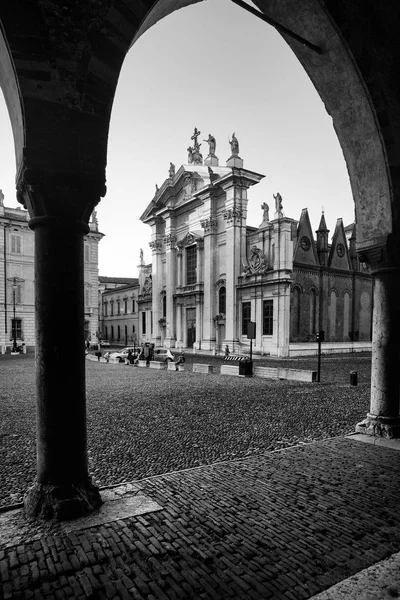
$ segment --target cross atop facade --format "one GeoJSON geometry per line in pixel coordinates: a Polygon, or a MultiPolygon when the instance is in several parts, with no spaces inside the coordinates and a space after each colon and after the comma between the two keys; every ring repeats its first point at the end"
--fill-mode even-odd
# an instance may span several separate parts
{"type": "Polygon", "coordinates": [[[192,137],[191,136],[191,140],[194,140],[194,147],[196,148],[200,147],[199,146],[197,138],[200,136],[201,132],[197,130],[196,126],[194,129],[194,133],[192,137]]]}

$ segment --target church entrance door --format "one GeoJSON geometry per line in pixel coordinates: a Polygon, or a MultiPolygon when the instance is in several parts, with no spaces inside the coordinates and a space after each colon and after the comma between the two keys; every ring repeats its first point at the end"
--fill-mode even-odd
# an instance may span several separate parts
{"type": "Polygon", "coordinates": [[[187,335],[187,347],[192,348],[196,339],[196,308],[191,308],[186,310],[187,335]]]}

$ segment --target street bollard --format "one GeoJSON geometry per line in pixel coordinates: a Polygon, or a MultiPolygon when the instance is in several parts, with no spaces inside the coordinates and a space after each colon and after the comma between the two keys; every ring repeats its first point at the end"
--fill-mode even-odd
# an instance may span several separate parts
{"type": "Polygon", "coordinates": [[[357,371],[351,371],[350,374],[350,385],[353,386],[357,386],[357,381],[358,375],[357,371]]]}

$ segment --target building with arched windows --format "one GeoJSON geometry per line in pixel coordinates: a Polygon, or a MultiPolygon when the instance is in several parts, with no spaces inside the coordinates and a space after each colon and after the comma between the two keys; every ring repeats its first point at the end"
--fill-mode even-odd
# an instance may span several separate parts
{"type": "Polygon", "coordinates": [[[365,266],[358,260],[355,249],[356,229],[353,225],[345,229],[339,218],[331,242],[323,214],[315,237],[305,208],[298,221],[284,215],[282,195],[274,195],[275,210],[270,212],[267,202],[262,205],[262,222],[258,228],[247,226],[248,190],[265,176],[243,168],[236,139],[231,142],[231,156],[223,167],[210,147],[210,153],[203,162],[195,130],[193,148],[189,148],[189,161],[176,172],[172,163],[167,177],[140,218],[151,227],[152,268],[146,279],[148,289],[138,297],[147,304],[142,312],[146,331],[151,327],[151,340],[157,345],[211,351],[222,350],[227,344],[231,352],[247,352],[249,347],[248,328],[250,322],[256,322],[256,336],[253,342],[253,352],[278,356],[306,353],[312,343],[314,352],[317,331],[324,330],[325,340],[332,351],[366,349],[371,338],[372,280],[365,266]]]}

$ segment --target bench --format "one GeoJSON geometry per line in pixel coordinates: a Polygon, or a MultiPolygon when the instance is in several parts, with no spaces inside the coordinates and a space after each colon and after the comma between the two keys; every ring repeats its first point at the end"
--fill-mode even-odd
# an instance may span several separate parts
{"type": "Polygon", "coordinates": [[[193,372],[204,373],[213,373],[213,366],[208,364],[196,363],[194,363],[193,366],[193,372]]]}
{"type": "Polygon", "coordinates": [[[313,371],[293,369],[279,368],[279,378],[283,379],[306,382],[317,382],[317,371],[313,371]]]}
{"type": "Polygon", "coordinates": [[[280,379],[297,381],[310,382],[316,382],[317,376],[317,372],[313,371],[294,369],[267,367],[254,367],[254,376],[257,377],[275,379],[280,379]]]}
{"type": "Polygon", "coordinates": [[[263,367],[255,366],[254,369],[254,377],[269,378],[278,379],[279,377],[279,368],[269,367],[263,367]]]}
{"type": "Polygon", "coordinates": [[[184,364],[176,364],[175,362],[169,361],[167,363],[167,370],[170,371],[184,371],[184,364]]]}
{"type": "Polygon", "coordinates": [[[221,369],[220,373],[223,375],[227,375],[238,376],[239,374],[239,365],[235,364],[229,364],[227,365],[223,364],[222,366],[221,364],[221,369]]]}
{"type": "Polygon", "coordinates": [[[156,361],[150,361],[149,365],[151,369],[162,370],[166,370],[167,366],[168,365],[164,362],[156,361]]]}

